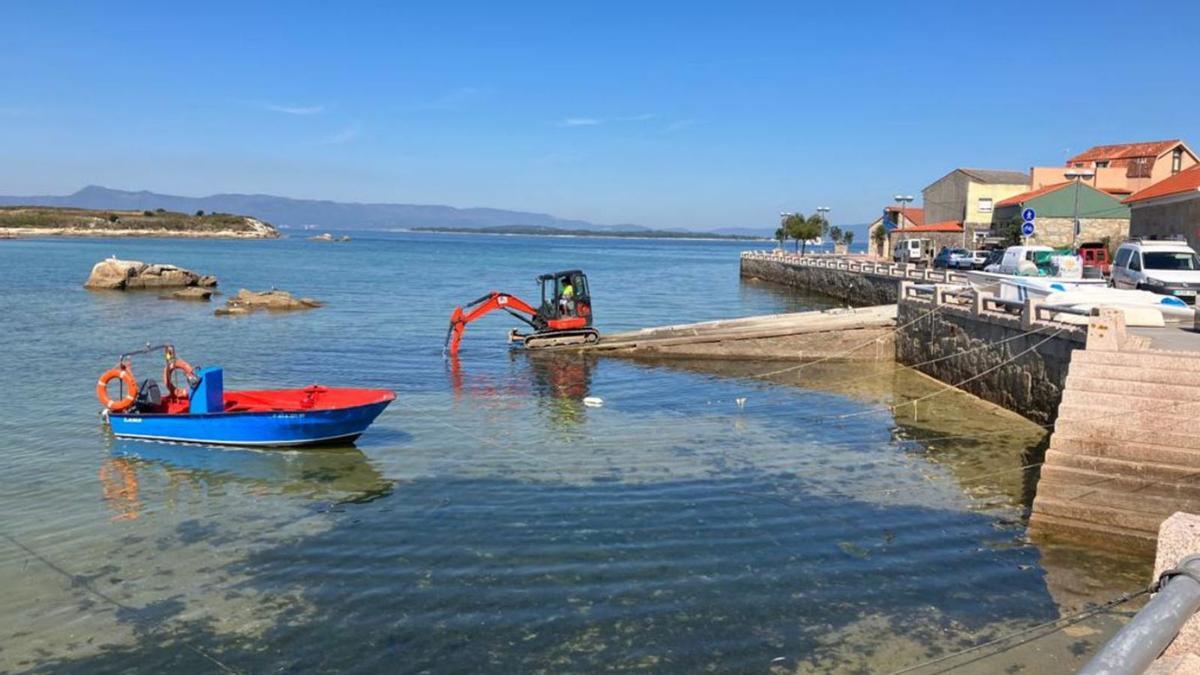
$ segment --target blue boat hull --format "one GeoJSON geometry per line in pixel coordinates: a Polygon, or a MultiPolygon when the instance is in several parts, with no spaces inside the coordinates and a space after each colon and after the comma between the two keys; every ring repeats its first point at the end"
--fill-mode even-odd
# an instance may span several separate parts
{"type": "Polygon", "coordinates": [[[114,436],[122,438],[222,445],[253,446],[299,446],[351,441],[363,433],[389,404],[390,400],[339,409],[270,412],[234,412],[203,414],[111,414],[108,420],[114,436]]]}

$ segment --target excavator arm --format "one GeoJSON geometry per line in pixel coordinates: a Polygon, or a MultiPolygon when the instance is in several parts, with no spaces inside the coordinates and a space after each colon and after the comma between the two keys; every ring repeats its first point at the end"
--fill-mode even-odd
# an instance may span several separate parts
{"type": "Polygon", "coordinates": [[[503,310],[531,326],[536,330],[542,328],[535,320],[538,314],[537,310],[521,299],[510,294],[493,291],[465,305],[457,307],[453,310],[446,339],[446,347],[451,357],[457,356],[462,336],[467,324],[495,310],[503,310]]]}

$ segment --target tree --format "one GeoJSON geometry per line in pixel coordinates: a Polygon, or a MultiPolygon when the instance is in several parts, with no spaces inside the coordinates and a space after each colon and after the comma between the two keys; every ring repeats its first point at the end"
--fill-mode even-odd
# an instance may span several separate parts
{"type": "Polygon", "coordinates": [[[195,212],[195,216],[200,217],[204,216],[204,211],[202,210],[198,210],[195,212]]]}
{"type": "MultiPolygon", "coordinates": [[[[875,246],[882,250],[887,239],[887,231],[885,226],[881,224],[881,225],[871,231],[871,240],[875,246]]],[[[884,255],[886,255],[886,251],[884,251],[884,255]]]]}
{"type": "Polygon", "coordinates": [[[846,247],[848,253],[852,242],[854,238],[854,233],[850,231],[845,231],[842,236],[842,241],[846,247]]]}
{"type": "Polygon", "coordinates": [[[784,223],[788,236],[796,241],[796,247],[802,254],[806,252],[806,242],[821,235],[822,229],[821,225],[824,219],[819,216],[805,217],[799,213],[788,216],[784,223]],[[804,248],[800,249],[803,244],[804,248]]]}
{"type": "Polygon", "coordinates": [[[833,244],[840,244],[843,240],[843,232],[840,227],[836,226],[829,227],[829,236],[833,244]]]}
{"type": "Polygon", "coordinates": [[[782,250],[785,240],[789,237],[786,229],[782,224],[775,232],[774,237],[776,241],[778,241],[780,247],[782,250]]]}

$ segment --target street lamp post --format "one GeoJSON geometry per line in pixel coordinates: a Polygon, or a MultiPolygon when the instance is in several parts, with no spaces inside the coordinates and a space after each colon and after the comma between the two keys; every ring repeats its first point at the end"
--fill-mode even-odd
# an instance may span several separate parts
{"type": "MultiPolygon", "coordinates": [[[[792,212],[780,212],[780,226],[784,227],[785,224],[788,217],[789,217],[795,214],[792,212]]],[[[786,249],[784,244],[781,240],[780,244],[782,249],[786,254],[786,249]]],[[[784,233],[786,240],[787,236],[786,229],[784,233]]]]}
{"type": "MultiPolygon", "coordinates": [[[[898,203],[897,225],[897,229],[902,229],[905,216],[904,210],[907,203],[911,203],[915,198],[911,195],[906,195],[896,194],[893,199],[898,203]]],[[[888,237],[886,242],[890,244],[890,237],[888,237]]]]}
{"type": "Polygon", "coordinates": [[[826,232],[828,229],[829,222],[826,215],[831,211],[831,207],[824,206],[822,207],[817,207],[816,210],[826,225],[826,232]]]}
{"type": "Polygon", "coordinates": [[[1078,239],[1081,232],[1081,228],[1078,211],[1079,207],[1079,195],[1081,180],[1086,178],[1089,179],[1094,177],[1096,173],[1093,169],[1080,168],[1078,169],[1072,168],[1064,172],[1064,177],[1073,181],[1074,185],[1073,230],[1072,235],[1072,250],[1076,252],[1078,245],[1078,239]]]}

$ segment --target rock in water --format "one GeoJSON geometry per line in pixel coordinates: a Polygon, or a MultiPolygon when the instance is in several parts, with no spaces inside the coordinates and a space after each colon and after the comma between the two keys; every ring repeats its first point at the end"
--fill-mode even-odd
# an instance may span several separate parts
{"type": "Polygon", "coordinates": [[[175,291],[169,296],[164,297],[184,300],[207,301],[211,298],[214,292],[211,288],[204,288],[197,286],[195,287],[190,287],[175,291]]]}
{"type": "Polygon", "coordinates": [[[288,292],[274,289],[261,292],[240,289],[238,293],[226,301],[227,307],[216,309],[215,314],[220,315],[240,315],[259,310],[282,311],[300,310],[316,308],[322,306],[321,302],[311,298],[297,298],[288,292]]]}
{"type": "Polygon", "coordinates": [[[84,287],[90,289],[101,289],[120,290],[154,288],[181,288],[197,286],[212,287],[217,285],[217,278],[210,276],[202,276],[189,270],[168,264],[147,264],[141,261],[123,260],[113,257],[95,264],[84,287]]]}

